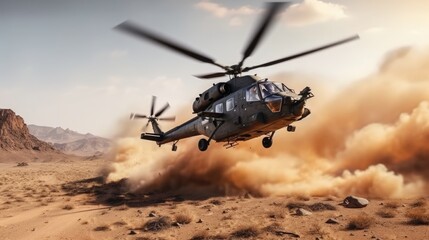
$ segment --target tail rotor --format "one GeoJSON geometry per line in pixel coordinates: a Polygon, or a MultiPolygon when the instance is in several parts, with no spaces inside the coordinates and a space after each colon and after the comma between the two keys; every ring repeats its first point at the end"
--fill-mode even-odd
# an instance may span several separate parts
{"type": "Polygon", "coordinates": [[[159,117],[170,107],[169,103],[166,103],[161,109],[156,112],[155,111],[155,107],[156,97],[152,95],[151,109],[150,114],[149,116],[141,114],[133,113],[130,114],[130,118],[131,120],[138,119],[148,119],[147,123],[143,126],[142,131],[142,132],[146,132],[147,128],[149,125],[151,122],[154,133],[161,134],[162,132],[159,127],[158,121],[175,121],[175,116],[171,117],[159,117]]]}

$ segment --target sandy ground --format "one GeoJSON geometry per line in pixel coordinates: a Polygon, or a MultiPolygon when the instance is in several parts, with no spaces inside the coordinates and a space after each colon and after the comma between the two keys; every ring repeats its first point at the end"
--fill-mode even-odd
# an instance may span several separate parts
{"type": "Polygon", "coordinates": [[[429,199],[385,200],[370,199],[369,207],[359,209],[349,209],[338,205],[343,199],[324,197],[319,198],[297,197],[278,197],[256,198],[247,195],[239,196],[221,196],[214,194],[208,189],[202,188],[198,191],[136,194],[126,192],[122,183],[104,184],[99,176],[99,170],[105,163],[99,160],[72,160],[65,162],[30,163],[25,167],[17,167],[15,163],[0,163],[0,239],[164,239],[239,239],[247,237],[253,239],[429,239],[429,226],[410,221],[410,217],[429,211],[429,199]],[[295,215],[297,206],[308,209],[313,213],[307,216],[295,215]],[[357,221],[356,226],[364,228],[359,230],[349,229],[351,220],[357,221]],[[337,224],[325,223],[331,217],[337,224]]]}

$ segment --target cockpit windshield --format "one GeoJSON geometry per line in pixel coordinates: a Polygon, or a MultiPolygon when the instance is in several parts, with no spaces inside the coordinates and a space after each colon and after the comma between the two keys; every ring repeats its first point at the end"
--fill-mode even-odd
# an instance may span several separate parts
{"type": "Polygon", "coordinates": [[[292,89],[290,89],[283,84],[281,83],[264,81],[266,82],[260,82],[257,84],[253,85],[247,89],[246,94],[246,100],[249,102],[260,101],[265,99],[270,96],[274,95],[281,92],[289,94],[289,93],[294,94],[292,89]]]}
{"type": "Polygon", "coordinates": [[[282,91],[283,91],[283,89],[278,87],[277,85],[272,82],[264,82],[259,84],[261,92],[262,97],[263,99],[266,98],[266,97],[282,91]]]}

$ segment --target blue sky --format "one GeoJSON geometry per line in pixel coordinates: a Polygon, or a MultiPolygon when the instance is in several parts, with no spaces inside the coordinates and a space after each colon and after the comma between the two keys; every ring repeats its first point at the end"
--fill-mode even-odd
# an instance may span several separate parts
{"type": "MultiPolygon", "coordinates": [[[[201,81],[191,75],[219,71],[216,67],[195,61],[111,29],[125,20],[130,20],[170,37],[214,58],[227,66],[238,62],[242,52],[264,8],[263,1],[166,0],[154,1],[46,1],[34,0],[30,1],[0,1],[0,108],[11,108],[25,119],[27,123],[65,128],[107,136],[117,127],[119,120],[127,117],[130,112],[148,112],[151,96],[158,95],[159,103],[168,101],[173,105],[169,115],[185,107],[191,113],[191,101],[215,81],[201,81]]],[[[386,52],[402,46],[426,47],[429,39],[429,3],[424,0],[370,0],[350,1],[307,0],[293,1],[294,5],[283,12],[276,23],[246,63],[250,66],[286,56],[358,33],[362,40],[272,67],[259,69],[252,72],[267,77],[280,73],[295,72],[315,76],[321,84],[340,89],[350,83],[376,71],[386,52]]]]}

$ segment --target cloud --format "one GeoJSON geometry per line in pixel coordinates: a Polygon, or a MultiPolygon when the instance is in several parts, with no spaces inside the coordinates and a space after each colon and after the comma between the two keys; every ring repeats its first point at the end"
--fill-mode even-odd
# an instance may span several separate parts
{"type": "Polygon", "coordinates": [[[209,1],[201,1],[196,4],[197,8],[208,12],[218,18],[226,19],[228,20],[230,25],[233,26],[240,26],[242,23],[242,17],[245,16],[254,14],[260,12],[260,10],[258,9],[247,6],[242,6],[238,8],[228,8],[220,4],[209,1]]]}
{"type": "Polygon", "coordinates": [[[319,0],[304,0],[303,2],[291,5],[286,11],[283,16],[284,21],[291,26],[301,26],[319,23],[346,18],[347,14],[345,12],[345,6],[337,4],[326,2],[319,0]]]}

